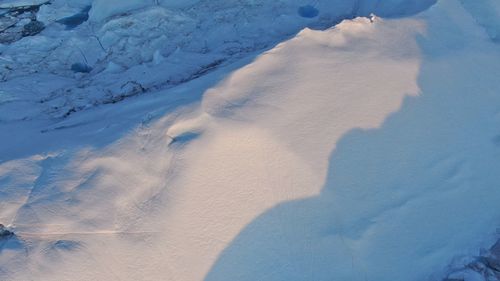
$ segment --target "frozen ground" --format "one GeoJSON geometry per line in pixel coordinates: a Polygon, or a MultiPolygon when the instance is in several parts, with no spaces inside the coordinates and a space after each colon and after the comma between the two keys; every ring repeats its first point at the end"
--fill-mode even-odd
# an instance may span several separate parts
{"type": "Polygon", "coordinates": [[[0,47],[3,79],[0,85],[0,222],[16,234],[0,240],[0,280],[205,280],[209,281],[282,280],[396,280],[400,281],[441,280],[447,277],[465,281],[494,280],[495,271],[476,269],[474,256],[495,243],[500,219],[500,88],[499,1],[443,0],[430,7],[432,2],[394,0],[388,1],[182,1],[122,1],[110,8],[110,1],[54,1],[53,5],[42,7],[36,17],[47,24],[43,33],[0,47]],[[79,14],[91,3],[87,21],[68,29],[60,20],[79,14]],[[85,63],[92,67],[91,73],[72,73],[72,63],[85,63]],[[384,17],[363,17],[373,12],[384,17]]]}

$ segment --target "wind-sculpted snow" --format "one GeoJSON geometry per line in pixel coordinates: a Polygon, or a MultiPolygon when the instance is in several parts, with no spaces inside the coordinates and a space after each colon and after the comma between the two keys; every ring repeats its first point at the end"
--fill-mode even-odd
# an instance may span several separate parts
{"type": "MultiPolygon", "coordinates": [[[[446,277],[485,281],[485,271],[462,271],[483,246],[494,253],[499,223],[500,101],[500,53],[486,21],[479,17],[497,10],[457,0],[441,1],[421,14],[409,16],[428,6],[397,0],[380,2],[286,1],[267,3],[256,1],[198,1],[191,6],[166,9],[164,5],[130,10],[95,21],[91,18],[72,29],[55,23],[39,35],[3,47],[2,59],[19,62],[20,57],[39,72],[24,76],[22,67],[11,71],[0,89],[0,221],[11,234],[0,242],[0,280],[14,281],[37,280],[176,280],[198,281],[359,280],[436,281],[446,277]],[[88,74],[65,72],[58,63],[63,52],[74,53],[94,69],[88,74]],[[396,18],[364,17],[339,20],[376,10],[396,18]],[[47,59],[33,57],[33,41],[46,51],[47,59]],[[33,106],[33,93],[43,102],[41,107],[33,106]],[[46,110],[62,119],[42,118],[46,110]]],[[[45,5],[38,14],[53,21],[81,13],[89,2],[63,8],[63,15],[45,5]]]]}
{"type": "MultiPolygon", "coordinates": [[[[306,199],[291,201],[275,206],[252,221],[223,252],[207,277],[205,281],[236,280],[333,280],[439,280],[440,273],[452,257],[467,253],[478,254],[481,242],[477,237],[485,236],[489,244],[494,239],[500,220],[498,179],[498,143],[494,141],[499,122],[500,81],[496,78],[500,70],[494,61],[500,58],[498,51],[481,28],[474,25],[473,20],[460,5],[443,4],[425,16],[428,30],[454,28],[460,36],[429,31],[417,41],[422,51],[418,77],[419,96],[405,98],[401,108],[376,129],[350,131],[337,140],[329,160],[328,174],[320,194],[306,199]],[[450,48],[448,44],[453,44],[453,52],[448,53],[438,48],[450,48]],[[474,76],[480,73],[481,82],[476,85],[474,76]]],[[[470,270],[461,274],[453,274],[457,280],[497,280],[494,274],[479,270],[475,273],[470,270]]],[[[395,59],[401,59],[395,50],[385,50],[395,59]]],[[[326,131],[331,125],[326,122],[318,126],[326,131]]],[[[322,135],[307,133],[308,137],[316,139],[322,135]]],[[[334,113],[322,112],[335,120],[334,113]]],[[[411,49],[402,60],[411,58],[411,49]]],[[[295,126],[299,131],[305,126],[295,126]]],[[[394,77],[398,82],[404,79],[394,77]]]]}
{"type": "MultiPolygon", "coordinates": [[[[53,117],[65,117],[77,111],[104,104],[115,103],[131,96],[171,87],[198,77],[220,65],[230,63],[253,52],[266,49],[298,32],[306,26],[322,29],[330,27],[344,19],[368,15],[373,12],[388,16],[395,16],[418,12],[428,7],[433,1],[400,0],[386,1],[314,1],[315,13],[305,17],[300,12],[308,4],[303,1],[239,1],[233,0],[187,1],[78,1],[70,2],[54,0],[50,5],[43,5],[37,15],[38,20],[45,23],[45,30],[39,35],[25,38],[9,45],[0,45],[1,88],[9,92],[21,81],[25,86],[27,94],[32,96],[31,105],[53,117]],[[41,89],[28,82],[41,73],[45,75],[53,74],[73,80],[70,85],[62,84],[55,89],[41,89]],[[72,18],[88,19],[69,28],[65,21],[72,18]],[[88,4],[93,7],[88,11],[88,4]]],[[[33,110],[29,110],[19,118],[25,119],[34,118],[33,110]]]]}

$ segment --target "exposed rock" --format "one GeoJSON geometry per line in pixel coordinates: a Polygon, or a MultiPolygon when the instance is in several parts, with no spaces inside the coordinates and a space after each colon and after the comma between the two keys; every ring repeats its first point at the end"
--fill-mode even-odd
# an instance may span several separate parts
{"type": "Polygon", "coordinates": [[[500,258],[500,239],[490,250],[491,254],[495,256],[500,258]]]}
{"type": "Polygon", "coordinates": [[[22,37],[20,32],[0,32],[0,44],[9,44],[16,41],[20,40],[22,37]]]}
{"type": "Polygon", "coordinates": [[[49,3],[48,1],[39,4],[20,6],[13,6],[6,8],[5,7],[1,9],[0,18],[0,44],[10,44],[21,39],[22,38],[28,36],[32,36],[40,33],[45,27],[43,23],[36,20],[36,16],[41,6],[49,3]]]}
{"type": "Polygon", "coordinates": [[[500,239],[488,250],[482,252],[480,256],[476,258],[471,262],[462,268],[457,268],[452,271],[443,281],[462,281],[479,280],[496,281],[500,281],[500,239]]]}
{"type": "Polygon", "coordinates": [[[10,231],[2,224],[0,224],[0,239],[6,238],[12,236],[14,233],[10,231]]]}
{"type": "Polygon", "coordinates": [[[23,26],[22,36],[24,37],[29,36],[33,36],[40,33],[45,27],[45,26],[42,22],[35,20],[23,26]]]}
{"type": "Polygon", "coordinates": [[[0,32],[2,32],[16,25],[19,20],[13,17],[1,17],[0,20],[0,32]]]}
{"type": "Polygon", "coordinates": [[[495,271],[500,272],[500,259],[497,257],[494,256],[484,257],[484,262],[487,267],[495,271]]]}

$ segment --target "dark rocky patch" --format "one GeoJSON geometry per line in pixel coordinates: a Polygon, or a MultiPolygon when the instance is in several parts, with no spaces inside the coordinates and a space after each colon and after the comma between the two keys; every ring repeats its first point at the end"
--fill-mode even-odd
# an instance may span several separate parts
{"type": "Polygon", "coordinates": [[[45,26],[42,22],[35,20],[23,26],[22,36],[25,37],[29,36],[33,36],[40,33],[45,27],[45,26]]]}
{"type": "Polygon", "coordinates": [[[475,274],[484,280],[491,281],[500,281],[500,238],[489,250],[485,251],[480,256],[476,257],[473,261],[462,268],[455,269],[442,281],[469,281],[465,276],[467,272],[475,274]]]}
{"type": "Polygon", "coordinates": [[[14,235],[14,233],[6,228],[3,224],[0,224],[0,239],[2,239],[10,237],[14,235]]]}
{"type": "Polygon", "coordinates": [[[45,28],[44,24],[36,19],[36,16],[41,6],[51,3],[48,1],[41,4],[20,6],[14,6],[10,8],[0,10],[0,44],[10,44],[27,36],[33,36],[40,33],[45,28]]]}

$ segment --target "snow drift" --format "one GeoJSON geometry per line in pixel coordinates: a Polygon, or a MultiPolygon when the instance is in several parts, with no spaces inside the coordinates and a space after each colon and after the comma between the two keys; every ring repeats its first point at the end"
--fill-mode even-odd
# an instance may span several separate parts
{"type": "MultiPolygon", "coordinates": [[[[444,0],[427,9],[431,2],[403,1],[317,1],[315,5],[301,1],[279,1],[266,5],[258,1],[247,1],[240,7],[229,1],[200,1],[185,7],[128,7],[116,14],[103,16],[96,35],[105,49],[115,47],[112,59],[100,61],[88,76],[75,77],[43,72],[7,77],[0,92],[2,107],[0,129],[0,222],[16,235],[0,242],[0,279],[5,280],[118,280],[399,280],[440,280],[450,272],[449,264],[493,244],[500,217],[499,158],[500,53],[495,35],[499,3],[485,0],[483,5],[465,1],[444,0]],[[29,106],[35,93],[48,94],[60,105],[81,103],[83,110],[55,120],[29,106]],[[159,22],[169,41],[185,42],[169,52],[143,38],[159,22]],[[149,89],[151,95],[117,98],[112,91],[97,91],[109,81],[134,91],[149,89]],[[319,11],[316,17],[302,17],[297,11],[308,4],[319,11]],[[355,9],[367,14],[375,11],[393,18],[367,17],[351,18],[355,9]],[[271,43],[299,29],[303,30],[275,46],[271,43]],[[282,31],[271,28],[272,18],[284,26],[282,31]],[[178,82],[167,88],[155,87],[166,80],[178,82]],[[331,28],[325,28],[343,17],[349,18],[331,28]],[[114,104],[98,103],[111,95],[114,104]],[[216,36],[222,32],[236,44],[216,36]],[[207,38],[202,44],[193,38],[207,38]],[[21,107],[32,111],[19,113],[21,107]]],[[[37,56],[13,52],[15,46],[30,50],[34,39],[44,48],[54,50],[44,34],[3,47],[6,53],[29,62],[37,56]]],[[[67,42],[87,41],[84,24],[62,35],[67,42]]],[[[82,45],[101,48],[95,38],[82,45]]]]}

